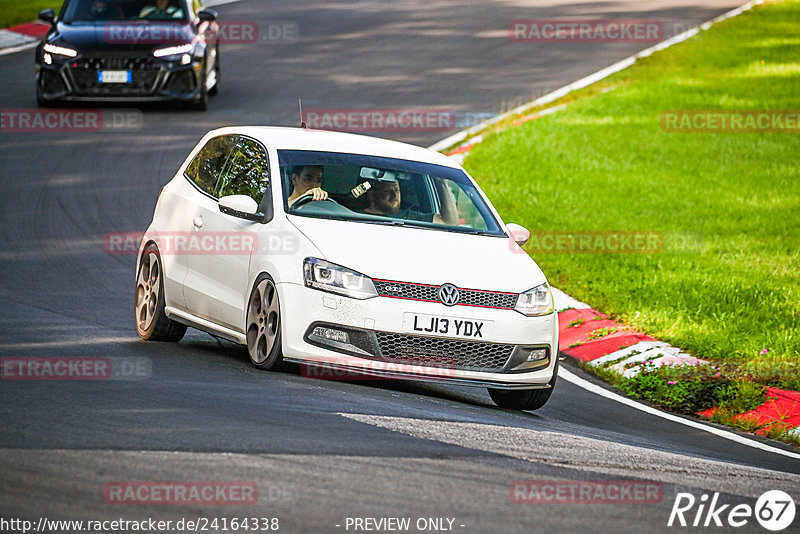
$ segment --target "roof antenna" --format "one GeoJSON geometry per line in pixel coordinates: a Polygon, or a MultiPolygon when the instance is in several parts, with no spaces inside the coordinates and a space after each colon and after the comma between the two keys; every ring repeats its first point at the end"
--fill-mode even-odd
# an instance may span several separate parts
{"type": "Polygon", "coordinates": [[[305,120],[304,120],[302,108],[302,99],[298,99],[300,114],[300,128],[307,129],[307,124],[305,120]]]}

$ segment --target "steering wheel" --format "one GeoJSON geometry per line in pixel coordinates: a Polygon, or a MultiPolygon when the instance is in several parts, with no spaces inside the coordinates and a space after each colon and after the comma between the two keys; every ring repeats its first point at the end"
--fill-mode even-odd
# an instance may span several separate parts
{"type": "MultiPolygon", "coordinates": [[[[292,208],[299,208],[313,201],[314,201],[313,194],[308,193],[301,196],[292,204],[292,208]]],[[[337,201],[331,198],[327,198],[319,201],[329,201],[335,204],[339,204],[337,201]]]]}

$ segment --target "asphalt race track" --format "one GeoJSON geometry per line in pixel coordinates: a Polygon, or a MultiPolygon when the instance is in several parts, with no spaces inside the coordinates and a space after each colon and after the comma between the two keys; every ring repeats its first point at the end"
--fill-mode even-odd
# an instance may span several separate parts
{"type": "MultiPolygon", "coordinates": [[[[453,109],[463,120],[498,112],[565,85],[643,49],[648,44],[538,44],[510,42],[506,28],[512,19],[595,18],[660,19],[668,37],[737,6],[738,0],[549,2],[515,1],[322,2],[245,0],[216,7],[222,20],[290,21],[299,27],[299,39],[291,43],[230,43],[222,48],[223,86],[206,113],[153,105],[142,110],[137,128],[70,133],[0,132],[0,356],[93,356],[134,358],[147,363],[147,375],[138,380],[84,381],[2,381],[0,387],[0,517],[32,519],[157,519],[257,517],[280,518],[280,532],[355,532],[347,518],[450,518],[455,532],[650,532],[692,530],[666,526],[678,492],[720,494],[719,504],[750,504],[766,490],[780,489],[800,500],[800,458],[758,449],[650,415],[560,380],[549,405],[534,414],[497,409],[485,390],[404,382],[339,382],[304,378],[296,368],[274,374],[251,367],[245,349],[191,329],[180,344],[145,343],[137,337],[133,319],[134,255],[109,255],[103,248],[106,233],[145,230],[160,190],[206,130],[232,124],[298,125],[297,98],[310,108],[431,107],[453,109]],[[259,488],[258,503],[247,506],[106,505],[103,487],[113,481],[253,481],[259,488]],[[508,488],[516,480],[606,481],[639,480],[659,482],[664,494],[654,503],[530,504],[512,502],[508,488]]],[[[35,108],[32,49],[0,57],[0,108],[35,108]]],[[[427,146],[456,130],[381,134],[427,146]]],[[[742,532],[763,531],[752,517],[742,532]]],[[[565,361],[568,371],[594,381],[565,361]]],[[[137,113],[137,108],[118,107],[112,111],[137,113]]]]}

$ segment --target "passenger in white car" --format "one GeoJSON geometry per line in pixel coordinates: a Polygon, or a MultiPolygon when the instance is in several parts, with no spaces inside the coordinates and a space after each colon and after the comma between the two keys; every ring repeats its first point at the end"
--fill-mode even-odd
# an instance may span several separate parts
{"type": "Polygon", "coordinates": [[[403,219],[423,221],[454,226],[458,225],[458,213],[454,198],[442,179],[434,179],[435,187],[441,203],[441,214],[428,214],[409,209],[401,210],[402,197],[399,183],[395,181],[379,181],[367,191],[367,197],[370,205],[363,211],[366,213],[393,217],[403,219]]]}

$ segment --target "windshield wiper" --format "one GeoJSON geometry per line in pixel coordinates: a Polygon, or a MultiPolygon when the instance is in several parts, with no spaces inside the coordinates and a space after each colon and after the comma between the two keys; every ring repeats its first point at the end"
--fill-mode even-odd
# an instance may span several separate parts
{"type": "Polygon", "coordinates": [[[467,228],[437,227],[438,228],[445,230],[449,232],[457,233],[461,233],[473,235],[482,235],[484,236],[489,235],[493,236],[496,235],[488,232],[489,231],[484,230],[467,228]]]}

